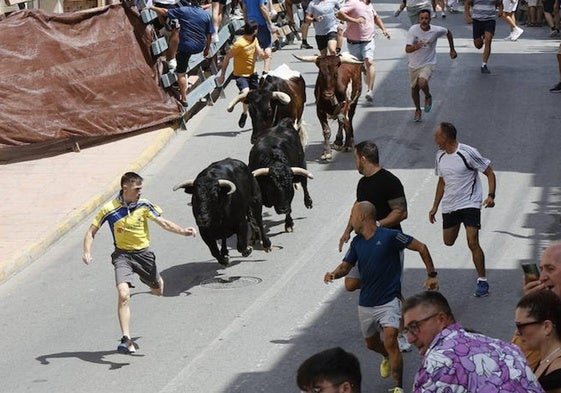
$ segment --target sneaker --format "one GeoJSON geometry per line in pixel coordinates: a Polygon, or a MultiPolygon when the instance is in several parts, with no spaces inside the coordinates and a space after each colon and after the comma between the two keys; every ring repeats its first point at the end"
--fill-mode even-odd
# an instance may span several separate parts
{"type": "Polygon", "coordinates": [[[300,49],[313,49],[313,46],[309,45],[307,42],[303,42],[300,47],[300,49]]]}
{"type": "Polygon", "coordinates": [[[398,336],[397,341],[398,339],[398,346],[400,351],[403,352],[409,352],[411,351],[413,346],[408,342],[406,336],[401,333],[399,333],[398,336]]]}
{"type": "Polygon", "coordinates": [[[513,35],[513,33],[512,31],[509,35],[504,38],[505,41],[510,41],[513,35]]]}
{"type": "Polygon", "coordinates": [[[177,66],[177,60],[175,58],[168,61],[166,61],[168,68],[168,72],[174,72],[177,66]]]}
{"type": "Polygon", "coordinates": [[[446,14],[443,10],[441,14],[442,18],[446,18],[446,14]]]}
{"type": "Polygon", "coordinates": [[[386,378],[390,376],[391,371],[391,367],[389,361],[389,359],[384,357],[380,365],[380,374],[382,378],[386,378]]]}
{"type": "Polygon", "coordinates": [[[402,11],[401,7],[400,9],[399,7],[394,13],[394,17],[398,17],[402,11]]]}
{"type": "Polygon", "coordinates": [[[372,102],[373,100],[373,91],[369,90],[368,90],[365,95],[365,99],[369,102],[372,102]]]}
{"type": "Polygon", "coordinates": [[[213,43],[217,43],[219,42],[219,38],[218,33],[213,33],[211,37],[211,42],[213,43]]]}
{"type": "Polygon", "coordinates": [[[238,124],[240,128],[244,128],[244,127],[246,123],[247,117],[247,113],[242,113],[238,122],[238,124]]]}
{"type": "Polygon", "coordinates": [[[522,34],[524,31],[524,30],[518,27],[515,27],[515,29],[513,31],[511,38],[512,41],[516,41],[522,34]]]}
{"type": "Polygon", "coordinates": [[[481,73],[485,74],[489,74],[491,73],[487,66],[488,65],[482,65],[481,68],[481,73]]]}
{"type": "Polygon", "coordinates": [[[416,110],[414,116],[414,121],[416,122],[420,122],[422,117],[422,114],[420,110],[416,110]]]}
{"type": "Polygon", "coordinates": [[[549,89],[550,92],[555,93],[561,93],[561,82],[557,83],[556,85],[549,89]]]}
{"type": "Polygon", "coordinates": [[[430,95],[425,97],[424,110],[424,112],[429,113],[432,108],[432,96],[430,95]]]}
{"type": "Polygon", "coordinates": [[[550,37],[556,37],[560,35],[560,33],[559,29],[554,28],[551,30],[550,37]]]}
{"type": "Polygon", "coordinates": [[[476,289],[474,295],[476,297],[485,297],[489,295],[489,285],[487,281],[478,280],[477,282],[476,289]]]}
{"type": "Polygon", "coordinates": [[[404,393],[404,390],[402,388],[398,387],[394,387],[394,388],[389,389],[389,393],[404,393]]]}
{"type": "Polygon", "coordinates": [[[432,11],[431,14],[431,19],[433,19],[437,18],[437,13],[434,11],[432,11]]]}
{"type": "Polygon", "coordinates": [[[117,351],[124,354],[128,354],[135,353],[135,352],[139,347],[133,340],[126,336],[123,336],[120,341],[120,343],[117,348],[117,351]]]}

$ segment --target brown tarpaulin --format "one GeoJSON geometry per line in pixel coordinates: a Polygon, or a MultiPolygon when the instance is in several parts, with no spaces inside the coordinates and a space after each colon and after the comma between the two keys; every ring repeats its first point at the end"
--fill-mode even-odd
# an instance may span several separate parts
{"type": "Polygon", "coordinates": [[[35,9],[16,12],[0,22],[0,162],[13,159],[16,151],[49,149],[58,144],[67,147],[76,143],[87,145],[149,128],[179,118],[180,104],[159,85],[158,63],[150,53],[150,43],[154,40],[151,28],[144,25],[135,11],[118,4],[82,12],[54,14],[35,9]]]}

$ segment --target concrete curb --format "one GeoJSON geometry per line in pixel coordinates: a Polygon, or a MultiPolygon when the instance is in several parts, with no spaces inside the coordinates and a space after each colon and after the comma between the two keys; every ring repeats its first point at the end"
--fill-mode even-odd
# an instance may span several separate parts
{"type": "MultiPolygon", "coordinates": [[[[120,187],[120,175],[112,181],[107,189],[94,196],[69,214],[68,218],[54,227],[51,232],[24,248],[0,264],[0,283],[4,282],[6,279],[30,264],[41,255],[45,253],[48,248],[78,224],[86,217],[117,192],[120,187]]],[[[176,135],[176,132],[171,126],[158,130],[158,134],[153,141],[134,161],[134,162],[123,169],[123,173],[129,171],[137,171],[146,166],[167,143],[176,135]]]]}

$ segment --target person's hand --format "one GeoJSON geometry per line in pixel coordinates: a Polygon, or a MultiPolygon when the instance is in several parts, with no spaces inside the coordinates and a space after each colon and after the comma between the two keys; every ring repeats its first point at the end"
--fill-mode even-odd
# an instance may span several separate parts
{"type": "Polygon", "coordinates": [[[210,48],[206,48],[206,46],[203,52],[203,57],[206,58],[208,57],[210,50],[210,48]]]}
{"type": "Polygon", "coordinates": [[[186,227],[185,229],[184,227],[183,234],[186,236],[191,236],[196,237],[197,232],[195,228],[193,227],[186,227]]]}
{"type": "Polygon", "coordinates": [[[327,284],[335,280],[335,276],[334,273],[330,272],[326,272],[324,278],[324,283],[327,284]]]}
{"type": "Polygon", "coordinates": [[[539,280],[534,280],[532,281],[526,282],[523,288],[524,294],[532,293],[533,292],[546,289],[546,286],[539,280]]]}
{"type": "Polygon", "coordinates": [[[483,202],[484,207],[487,208],[491,208],[495,206],[494,198],[493,198],[490,196],[488,196],[483,202]]]}
{"type": "Polygon", "coordinates": [[[358,17],[360,18],[356,19],[356,23],[360,25],[360,24],[364,24],[365,23],[365,19],[362,17],[358,17]]]}
{"type": "Polygon", "coordinates": [[[450,55],[451,59],[453,59],[457,58],[457,52],[453,49],[450,50],[450,55]]]}
{"type": "Polygon", "coordinates": [[[90,264],[93,260],[93,259],[90,253],[83,253],[82,260],[86,265],[90,264]]]}
{"type": "Polygon", "coordinates": [[[388,31],[387,30],[383,30],[382,33],[388,40],[392,38],[391,37],[388,31]]]}
{"type": "Polygon", "coordinates": [[[438,291],[439,289],[439,283],[437,278],[435,277],[428,277],[424,282],[423,287],[425,290],[438,291]]]}
{"type": "Polygon", "coordinates": [[[437,210],[438,209],[434,209],[434,208],[429,211],[429,222],[431,223],[435,223],[436,221],[435,214],[436,216],[437,210]]]}
{"type": "Polygon", "coordinates": [[[338,249],[340,253],[341,252],[343,248],[343,245],[349,241],[350,237],[350,233],[348,233],[345,231],[341,237],[339,241],[339,245],[338,249]]]}
{"type": "Polygon", "coordinates": [[[415,45],[416,49],[420,49],[427,43],[423,40],[419,40],[415,45]]]}

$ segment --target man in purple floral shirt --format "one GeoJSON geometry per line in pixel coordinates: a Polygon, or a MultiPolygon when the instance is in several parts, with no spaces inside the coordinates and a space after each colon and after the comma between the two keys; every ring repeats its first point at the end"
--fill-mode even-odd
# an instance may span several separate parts
{"type": "Polygon", "coordinates": [[[483,393],[512,392],[543,392],[520,350],[515,346],[506,342],[479,334],[468,332],[456,322],[446,298],[438,292],[426,291],[406,299],[402,307],[405,327],[403,331],[409,342],[417,347],[422,358],[422,363],[415,376],[413,392],[449,392],[460,393],[479,392],[483,393]]]}

